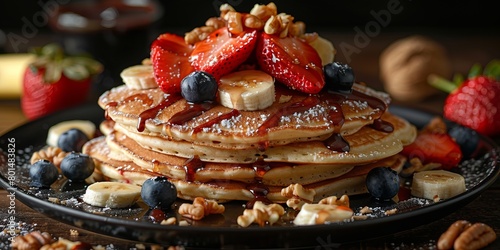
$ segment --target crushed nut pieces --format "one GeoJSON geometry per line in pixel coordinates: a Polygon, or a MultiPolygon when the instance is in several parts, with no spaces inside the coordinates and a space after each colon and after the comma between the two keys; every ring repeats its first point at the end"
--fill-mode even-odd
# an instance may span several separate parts
{"type": "Polygon", "coordinates": [[[305,188],[300,184],[292,184],[287,187],[282,189],[281,191],[281,195],[289,200],[285,201],[287,205],[295,210],[300,210],[301,207],[306,203],[312,203],[314,199],[315,193],[316,195],[315,190],[311,189],[307,189],[305,188]]]}
{"type": "Polygon", "coordinates": [[[237,219],[237,224],[243,227],[247,227],[253,223],[257,223],[259,226],[263,226],[267,224],[271,225],[275,223],[279,220],[281,216],[285,214],[284,208],[280,205],[275,203],[266,205],[260,201],[256,201],[252,209],[245,209],[242,216],[241,214],[237,219]]]}
{"type": "Polygon", "coordinates": [[[189,218],[195,220],[201,220],[206,216],[210,214],[221,214],[225,211],[225,207],[223,205],[219,205],[216,201],[206,199],[201,197],[198,197],[194,199],[192,204],[184,203],[180,205],[178,212],[184,217],[189,218]]]}
{"type": "Polygon", "coordinates": [[[62,149],[58,147],[48,146],[36,152],[34,152],[30,160],[30,163],[33,164],[38,161],[41,160],[47,160],[53,163],[59,169],[60,164],[61,162],[68,153],[63,151],[62,149]]]}
{"type": "Polygon", "coordinates": [[[276,5],[272,2],[266,5],[255,4],[249,13],[243,13],[237,12],[230,4],[224,4],[220,6],[220,17],[211,17],[205,22],[205,26],[195,28],[189,32],[186,33],[184,37],[185,42],[192,45],[205,39],[212,32],[223,27],[227,27],[230,33],[237,35],[241,34],[245,28],[261,30],[268,34],[276,34],[283,38],[288,36],[299,37],[303,36],[305,33],[305,24],[302,22],[294,22],[294,17],[285,13],[278,13],[276,5]]]}

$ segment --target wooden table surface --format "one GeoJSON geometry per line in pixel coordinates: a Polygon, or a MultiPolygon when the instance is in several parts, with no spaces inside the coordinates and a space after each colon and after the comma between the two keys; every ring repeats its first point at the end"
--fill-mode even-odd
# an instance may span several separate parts
{"type": "MultiPolygon", "coordinates": [[[[455,221],[464,219],[473,222],[484,222],[492,227],[500,235],[500,181],[498,180],[476,199],[469,204],[448,215],[432,223],[405,231],[400,232],[394,235],[338,246],[342,249],[432,249],[440,235],[451,224],[455,221]]],[[[494,58],[500,58],[499,49],[500,39],[499,35],[483,34],[474,34],[466,36],[459,34],[446,35],[434,33],[427,34],[444,45],[448,50],[454,72],[465,72],[475,62],[485,63],[494,58]]],[[[98,245],[108,246],[108,249],[140,249],[141,245],[137,243],[101,235],[62,223],[37,212],[16,200],[15,205],[16,221],[25,223],[25,227],[49,232],[56,237],[61,237],[76,241],[82,241],[98,245]],[[73,229],[78,230],[80,236],[71,236],[69,231],[73,229]]],[[[376,37],[359,53],[353,55],[350,62],[357,74],[357,79],[362,80],[379,89],[383,88],[378,76],[378,57],[382,49],[394,41],[411,33],[405,32],[382,34],[376,37]]],[[[0,135],[27,121],[20,109],[19,100],[0,100],[0,135]]],[[[444,95],[439,95],[434,98],[419,103],[403,104],[436,112],[441,112],[444,95]]],[[[8,206],[10,202],[7,190],[0,189],[0,212],[1,224],[0,231],[6,227],[6,219],[9,214],[8,206]]],[[[335,41],[352,41],[353,33],[331,33],[329,38],[335,41]]],[[[500,249],[500,240],[497,239],[493,244],[489,245],[486,249],[500,249]]],[[[318,245],[316,249],[330,249],[327,247],[318,245]]],[[[0,245],[0,249],[9,249],[8,247],[0,245]]],[[[338,61],[346,60],[340,55],[338,61]]],[[[149,248],[150,244],[143,244],[149,248]]]]}

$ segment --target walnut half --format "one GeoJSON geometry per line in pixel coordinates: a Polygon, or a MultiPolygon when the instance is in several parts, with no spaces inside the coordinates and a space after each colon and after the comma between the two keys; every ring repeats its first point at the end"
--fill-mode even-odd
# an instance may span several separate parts
{"type": "Polygon", "coordinates": [[[496,234],[494,230],[486,224],[482,223],[478,223],[472,224],[465,220],[459,220],[452,224],[440,237],[437,243],[437,248],[440,250],[446,250],[450,249],[461,250],[474,250],[484,248],[492,242],[496,240],[496,234]]]}

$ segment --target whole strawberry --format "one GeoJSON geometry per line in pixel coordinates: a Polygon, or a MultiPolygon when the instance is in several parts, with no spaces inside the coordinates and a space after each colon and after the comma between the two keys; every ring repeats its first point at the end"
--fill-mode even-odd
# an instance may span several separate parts
{"type": "Polygon", "coordinates": [[[38,56],[29,66],[25,71],[23,81],[23,94],[21,98],[21,105],[23,112],[28,119],[32,120],[51,113],[83,103],[86,99],[90,89],[92,76],[102,72],[102,65],[96,61],[85,57],[65,57],[62,48],[54,44],[50,44],[34,51],[38,56]]]}
{"type": "Polygon", "coordinates": [[[493,136],[500,135],[500,82],[495,78],[499,75],[500,65],[500,61],[493,61],[485,67],[485,69],[482,73],[479,66],[475,66],[471,71],[468,78],[460,84],[454,89],[446,80],[438,78],[434,79],[431,84],[442,87],[447,85],[448,90],[452,90],[445,101],[443,113],[445,118],[475,130],[480,133],[487,136],[493,136]]]}

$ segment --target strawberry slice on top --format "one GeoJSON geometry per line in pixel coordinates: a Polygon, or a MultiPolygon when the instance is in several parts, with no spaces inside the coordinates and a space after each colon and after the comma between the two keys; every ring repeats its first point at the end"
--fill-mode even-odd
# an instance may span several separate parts
{"type": "Polygon", "coordinates": [[[165,93],[173,94],[177,94],[181,92],[180,83],[183,78],[193,71],[193,69],[188,59],[192,51],[192,46],[186,44],[183,37],[173,34],[166,33],[161,35],[151,44],[151,59],[153,67],[155,80],[157,81],[158,85],[165,93]]]}
{"type": "Polygon", "coordinates": [[[280,82],[291,88],[310,94],[315,94],[321,91],[325,83],[321,59],[316,50],[310,45],[298,38],[294,37],[290,37],[280,38],[279,36],[262,33],[257,44],[256,54],[258,63],[262,70],[273,76],[280,82]]]}
{"type": "Polygon", "coordinates": [[[231,72],[247,60],[254,50],[257,39],[257,30],[245,31],[236,36],[228,31],[228,27],[223,27],[213,32],[205,39],[195,44],[191,56],[188,58],[195,70],[204,71],[213,75],[217,79],[231,72]]]}

